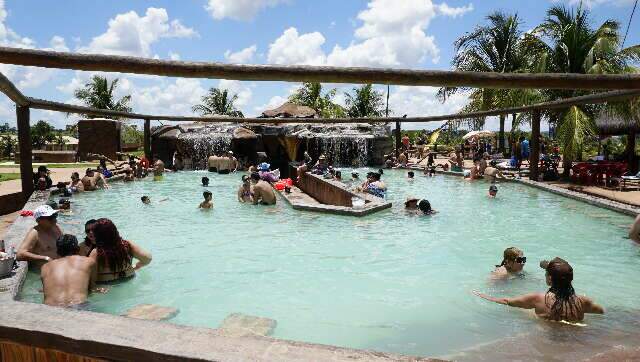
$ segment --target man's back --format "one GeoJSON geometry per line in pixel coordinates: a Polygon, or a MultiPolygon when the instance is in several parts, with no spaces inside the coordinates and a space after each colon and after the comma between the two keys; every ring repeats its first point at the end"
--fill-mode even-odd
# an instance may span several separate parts
{"type": "Polygon", "coordinates": [[[60,306],[68,306],[80,304],[86,302],[91,282],[92,269],[97,265],[94,259],[87,257],[75,255],[71,255],[66,257],[54,260],[44,265],[41,270],[41,275],[44,292],[44,303],[49,305],[60,306]]]}
{"type": "Polygon", "coordinates": [[[272,188],[270,184],[261,180],[253,186],[254,193],[254,197],[257,201],[259,199],[261,203],[270,205],[276,203],[276,198],[275,193],[272,188]]]}

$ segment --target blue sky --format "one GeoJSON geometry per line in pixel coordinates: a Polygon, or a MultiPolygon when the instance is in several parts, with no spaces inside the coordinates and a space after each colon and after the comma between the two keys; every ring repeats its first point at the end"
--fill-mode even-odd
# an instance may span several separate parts
{"type": "MultiPolygon", "coordinates": [[[[493,11],[517,12],[524,21],[523,30],[530,30],[544,19],[546,9],[556,3],[574,6],[580,1],[526,0],[351,0],[347,1],[257,0],[123,1],[75,0],[46,1],[32,0],[0,0],[0,45],[92,53],[117,54],[168,59],[229,62],[391,67],[422,69],[449,69],[455,39],[484,21],[484,16],[493,11]]],[[[239,95],[238,105],[247,116],[258,115],[262,110],[280,105],[298,84],[274,82],[246,82],[166,78],[109,73],[109,78],[120,77],[120,95],[131,94],[133,110],[147,113],[180,115],[191,114],[190,108],[211,87],[219,86],[228,88],[239,95]]],[[[1,69],[26,95],[73,103],[73,90],[84,84],[93,73],[20,67],[0,65],[1,69]]],[[[465,96],[456,96],[443,105],[434,98],[435,89],[428,87],[391,87],[390,105],[395,114],[412,116],[454,113],[465,104],[465,96]]],[[[618,20],[625,30],[634,0],[584,0],[585,5],[591,8],[594,25],[610,18],[618,20]]],[[[45,119],[59,127],[76,121],[77,117],[51,112],[33,111],[32,120],[45,119]]],[[[13,104],[0,94],[0,122],[16,123],[13,104]]],[[[630,28],[626,45],[640,43],[640,8],[630,28]]],[[[353,85],[335,85],[339,90],[338,102],[353,85]]],[[[488,128],[495,128],[495,122],[490,122],[488,128]]]]}

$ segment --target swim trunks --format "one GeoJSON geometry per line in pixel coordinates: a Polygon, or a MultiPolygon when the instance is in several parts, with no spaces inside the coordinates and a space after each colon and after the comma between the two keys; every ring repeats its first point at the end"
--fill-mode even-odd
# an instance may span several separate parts
{"type": "Polygon", "coordinates": [[[77,311],[86,311],[90,310],[90,305],[88,301],[83,302],[78,304],[70,305],[67,308],[77,311]]]}

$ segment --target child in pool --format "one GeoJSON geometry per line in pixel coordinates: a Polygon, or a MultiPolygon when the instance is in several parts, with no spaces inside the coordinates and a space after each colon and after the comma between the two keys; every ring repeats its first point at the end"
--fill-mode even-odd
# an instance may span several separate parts
{"type": "Polygon", "coordinates": [[[213,194],[209,191],[204,191],[206,192],[203,192],[204,201],[200,203],[199,208],[204,209],[209,209],[213,208],[212,195],[213,194]]]}

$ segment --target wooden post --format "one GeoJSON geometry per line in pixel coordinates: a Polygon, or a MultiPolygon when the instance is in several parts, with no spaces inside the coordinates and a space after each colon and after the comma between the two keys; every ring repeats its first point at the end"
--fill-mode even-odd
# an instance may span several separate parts
{"type": "Polygon", "coordinates": [[[151,139],[150,120],[145,118],[144,123],[144,153],[146,158],[151,161],[152,156],[151,151],[151,139]]]}
{"type": "Polygon", "coordinates": [[[531,144],[530,161],[530,179],[538,182],[539,176],[539,167],[538,169],[540,154],[540,142],[539,144],[540,134],[541,113],[538,109],[532,112],[532,126],[531,139],[530,146],[531,144]]]}
{"type": "Polygon", "coordinates": [[[32,159],[32,147],[30,131],[30,109],[26,106],[17,106],[16,109],[17,122],[20,157],[20,165],[22,193],[25,200],[26,200],[30,197],[34,190],[32,159]]]}
{"type": "Polygon", "coordinates": [[[400,122],[396,120],[395,125],[395,139],[396,137],[395,144],[395,152],[396,160],[399,156],[399,155],[401,147],[401,129],[400,122]]]}

